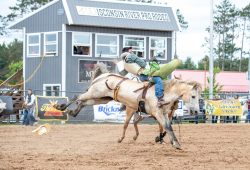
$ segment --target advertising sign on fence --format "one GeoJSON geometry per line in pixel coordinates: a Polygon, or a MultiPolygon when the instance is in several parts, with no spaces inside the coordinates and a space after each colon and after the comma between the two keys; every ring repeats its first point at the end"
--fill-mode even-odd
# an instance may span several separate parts
{"type": "Polygon", "coordinates": [[[228,99],[224,100],[207,100],[206,103],[206,114],[210,115],[223,116],[242,116],[242,107],[240,101],[235,99],[228,99]]]}
{"type": "Polygon", "coordinates": [[[13,112],[13,103],[12,96],[0,96],[0,115],[5,115],[12,114],[13,112]]]}
{"type": "Polygon", "coordinates": [[[126,115],[125,111],[120,111],[121,109],[121,103],[115,102],[113,101],[106,104],[96,105],[94,105],[94,121],[99,122],[108,122],[123,123],[125,121],[126,115]]]}
{"type": "Polygon", "coordinates": [[[178,107],[179,108],[175,111],[174,115],[178,117],[183,116],[184,115],[183,110],[183,100],[179,100],[178,107]]]}
{"type": "Polygon", "coordinates": [[[38,117],[42,120],[67,120],[68,118],[67,114],[63,111],[58,110],[53,107],[54,104],[58,104],[67,103],[68,99],[67,97],[60,97],[40,96],[36,96],[36,105],[37,105],[36,109],[36,113],[38,117]]]}

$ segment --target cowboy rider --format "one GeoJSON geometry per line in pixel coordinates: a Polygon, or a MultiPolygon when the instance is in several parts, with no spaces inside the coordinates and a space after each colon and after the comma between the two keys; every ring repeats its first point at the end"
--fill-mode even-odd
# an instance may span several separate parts
{"type": "MultiPolygon", "coordinates": [[[[121,57],[125,63],[136,63],[140,68],[137,73],[139,77],[139,78],[142,82],[147,81],[151,81],[155,83],[155,96],[157,97],[158,101],[157,106],[160,107],[164,104],[164,98],[163,100],[164,94],[164,90],[163,81],[161,77],[157,76],[152,76],[154,72],[160,69],[159,63],[155,57],[151,58],[149,64],[150,68],[148,69],[146,69],[146,62],[142,59],[136,55],[132,52],[132,47],[124,47],[122,51],[121,57]]],[[[127,69],[126,71],[128,71],[127,69]]]]}

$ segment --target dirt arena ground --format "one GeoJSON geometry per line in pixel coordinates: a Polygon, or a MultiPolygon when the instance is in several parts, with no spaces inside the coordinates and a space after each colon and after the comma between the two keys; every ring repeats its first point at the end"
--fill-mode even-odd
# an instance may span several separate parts
{"type": "MultiPolygon", "coordinates": [[[[129,126],[127,135],[122,144],[116,142],[121,133],[123,125],[92,124],[82,124],[80,125],[52,125],[50,133],[41,137],[30,132],[36,127],[25,127],[16,125],[10,126],[6,125],[0,126],[0,169],[37,169],[41,170],[48,169],[71,169],[69,170],[80,169],[82,170],[89,169],[95,170],[100,169],[110,170],[117,169],[123,170],[128,169],[159,169],[178,169],[182,170],[195,169],[233,169],[237,170],[244,169],[250,169],[250,125],[242,124],[222,124],[214,125],[210,124],[188,125],[181,125],[181,140],[182,150],[175,150],[169,143],[168,137],[164,137],[167,144],[162,145],[154,143],[154,138],[158,132],[158,126],[154,125],[140,125],[139,128],[141,133],[136,143],[132,139],[134,132],[133,126],[129,126]]],[[[178,125],[174,125],[174,129],[179,139],[178,125]]]]}

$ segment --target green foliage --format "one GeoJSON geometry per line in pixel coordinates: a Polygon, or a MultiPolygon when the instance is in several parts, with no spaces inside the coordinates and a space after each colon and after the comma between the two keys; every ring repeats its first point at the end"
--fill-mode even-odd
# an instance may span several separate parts
{"type": "MultiPolygon", "coordinates": [[[[239,71],[240,59],[238,58],[234,58],[232,61],[232,63],[230,60],[226,60],[225,62],[225,66],[224,71],[239,71]],[[230,66],[231,63],[231,67],[230,66]]],[[[198,62],[198,70],[209,70],[209,58],[210,57],[206,56],[198,62]]],[[[240,60],[242,60],[242,68],[241,70],[242,72],[246,72],[248,69],[248,57],[244,57],[240,60]]],[[[218,67],[219,69],[220,63],[220,62],[218,58],[217,57],[214,61],[214,67],[218,67]]]]}
{"type": "Polygon", "coordinates": [[[6,79],[11,76],[19,70],[21,70],[23,67],[23,62],[21,61],[16,61],[18,62],[12,62],[8,67],[8,71],[9,69],[8,75],[7,73],[5,77],[6,79]]]}
{"type": "Polygon", "coordinates": [[[6,34],[6,27],[9,23],[10,22],[16,20],[17,18],[21,18],[24,14],[27,14],[37,9],[51,1],[54,1],[52,0],[15,0],[18,2],[13,6],[9,7],[9,8],[11,11],[11,13],[6,16],[1,16],[0,14],[0,35],[6,34]]]}
{"type": "MultiPolygon", "coordinates": [[[[217,95],[222,89],[223,87],[224,86],[220,85],[219,84],[216,80],[216,75],[221,71],[220,68],[216,67],[215,69],[214,67],[213,78],[213,95],[217,95]]],[[[204,90],[204,98],[207,99],[209,98],[209,88],[206,87],[204,90]]],[[[210,79],[208,76],[207,80],[208,84],[210,83],[210,79]]]]}
{"type": "Polygon", "coordinates": [[[183,15],[181,13],[179,9],[177,9],[176,12],[177,17],[179,22],[182,29],[187,29],[188,27],[188,23],[185,19],[183,15]]]}
{"type": "Polygon", "coordinates": [[[191,57],[189,57],[177,68],[179,69],[194,70],[198,69],[197,68],[195,64],[192,60],[191,57]]]}
{"type": "Polygon", "coordinates": [[[6,76],[8,73],[8,76],[10,72],[12,68],[13,67],[8,67],[12,64],[10,63],[15,63],[20,61],[21,59],[22,61],[22,46],[23,48],[22,42],[15,39],[14,41],[7,45],[5,44],[1,44],[0,47],[0,80],[4,80],[8,77],[6,76]]]}

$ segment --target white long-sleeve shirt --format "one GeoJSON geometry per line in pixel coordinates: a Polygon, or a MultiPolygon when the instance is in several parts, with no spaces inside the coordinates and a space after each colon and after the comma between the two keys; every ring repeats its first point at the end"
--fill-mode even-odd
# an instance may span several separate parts
{"type": "Polygon", "coordinates": [[[35,107],[35,95],[33,94],[32,93],[30,102],[28,102],[28,94],[25,99],[25,104],[29,107],[31,108],[35,107]]]}

